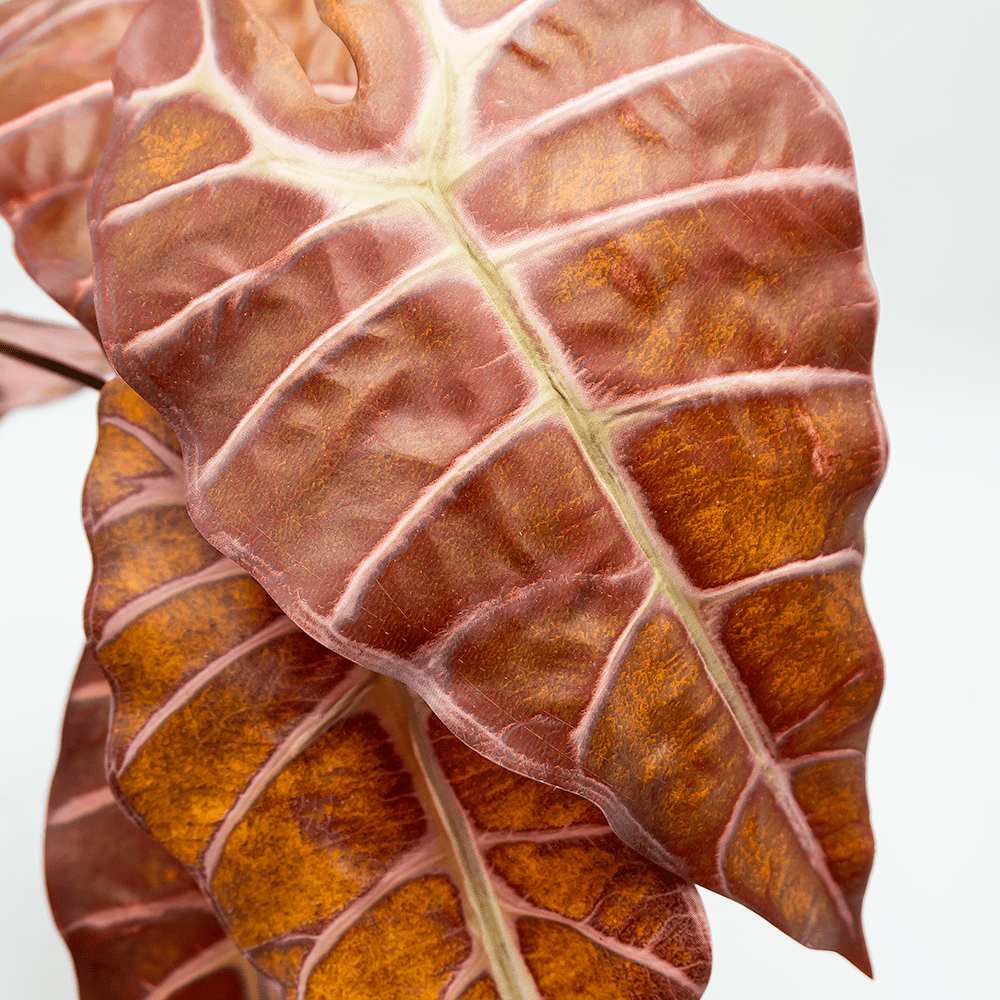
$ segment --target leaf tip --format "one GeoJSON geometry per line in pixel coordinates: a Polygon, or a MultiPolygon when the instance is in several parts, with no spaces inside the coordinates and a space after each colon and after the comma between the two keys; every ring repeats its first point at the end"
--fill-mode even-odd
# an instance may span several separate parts
{"type": "Polygon", "coordinates": [[[874,979],[873,970],[866,942],[862,933],[859,932],[858,936],[852,940],[847,948],[841,952],[843,956],[870,979],[874,979]]]}

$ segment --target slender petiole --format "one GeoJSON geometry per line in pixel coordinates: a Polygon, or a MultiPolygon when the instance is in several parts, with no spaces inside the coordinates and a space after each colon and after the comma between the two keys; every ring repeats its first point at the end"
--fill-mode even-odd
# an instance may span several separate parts
{"type": "Polygon", "coordinates": [[[79,383],[97,390],[102,389],[106,381],[98,376],[36,353],[24,349],[0,340],[0,354],[4,355],[25,363],[32,364],[79,383]]]}

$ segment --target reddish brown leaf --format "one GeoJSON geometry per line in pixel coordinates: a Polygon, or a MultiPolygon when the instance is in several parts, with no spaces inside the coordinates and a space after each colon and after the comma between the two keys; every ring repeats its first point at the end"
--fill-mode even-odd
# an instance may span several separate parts
{"type": "MultiPolygon", "coordinates": [[[[122,35],[145,0],[9,0],[0,7],[0,212],[15,231],[17,255],[32,279],[95,334],[92,263],[86,208],[95,168],[107,141],[112,109],[112,67],[122,35]]],[[[258,0],[258,6],[271,16],[322,96],[332,101],[346,101],[355,90],[354,69],[342,43],[320,21],[311,0],[258,0]]],[[[179,22],[158,40],[164,58],[182,50],[183,22],[179,22]]],[[[140,170],[156,172],[157,149],[146,147],[140,170]]]]}
{"type": "Polygon", "coordinates": [[[46,874],[53,913],[76,966],[81,1000],[277,1000],[278,995],[226,937],[209,903],[184,868],[118,807],[104,774],[104,748],[108,727],[111,690],[90,650],[84,653],[70,693],[59,760],[52,784],[46,841],[46,874]]]}
{"type": "Polygon", "coordinates": [[[18,407],[51,401],[73,393],[86,384],[98,389],[113,372],[99,344],[84,328],[43,322],[0,312],[0,418],[18,407]]]}
{"type": "Polygon", "coordinates": [[[396,1000],[404,995],[453,1000],[571,1000],[585,994],[612,1000],[686,1000],[702,995],[710,963],[707,925],[694,887],[639,856],[617,840],[600,811],[585,800],[505,771],[460,744],[404,685],[354,665],[301,633],[248,575],[208,546],[187,518],[181,499],[179,447],[162,419],[119,381],[102,392],[100,441],[85,489],[85,517],[96,559],[86,618],[89,636],[116,692],[108,760],[115,787],[162,844],[187,865],[224,913],[232,939],[266,972],[284,984],[290,997],[396,1000]]]}
{"type": "Polygon", "coordinates": [[[853,166],[843,120],[826,91],[788,54],[724,27],[693,2],[434,4],[427,0],[322,1],[321,14],[347,41],[359,70],[358,98],[340,109],[319,102],[275,34],[239,0],[154,2],[122,47],[113,149],[96,184],[93,206],[103,333],[118,370],[167,416],[183,443],[190,511],[210,542],[252,572],[299,625],[339,653],[413,686],[465,742],[505,766],[591,797],[626,841],[666,867],[743,901],[809,946],[836,949],[867,971],[859,908],[872,854],[862,754],[881,681],[880,655],[859,592],[862,517],[884,469],[885,443],[869,372],[877,303],[864,256],[853,166]],[[185,23],[189,49],[166,60],[157,38],[172,23],[185,23]],[[134,169],[152,140],[166,151],[156,175],[134,169]]]}
{"type": "Polygon", "coordinates": [[[84,0],[49,2],[16,0],[0,7],[0,210],[15,232],[15,249],[26,270],[42,288],[96,335],[91,254],[85,209],[95,168],[101,157],[111,121],[112,101],[111,71],[120,39],[141,2],[88,2],[84,0]]]}

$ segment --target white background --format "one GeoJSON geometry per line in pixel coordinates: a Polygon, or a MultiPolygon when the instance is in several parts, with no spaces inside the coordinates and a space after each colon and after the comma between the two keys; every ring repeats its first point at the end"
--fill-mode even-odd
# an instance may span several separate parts
{"type": "MultiPolygon", "coordinates": [[[[841,104],[852,132],[873,272],[883,301],[875,371],[892,447],[889,472],[868,519],[867,597],[884,648],[888,679],[870,750],[870,790],[879,851],[864,914],[877,979],[869,981],[837,956],[806,951],[742,908],[705,892],[717,957],[706,1000],[845,1000],[912,1000],[996,996],[997,750],[1000,659],[990,607],[997,603],[997,464],[998,278],[997,13],[987,0],[955,0],[946,7],[921,0],[709,0],[709,9],[726,22],[790,49],[819,75],[841,104]]],[[[43,816],[65,694],[82,640],[79,611],[90,568],[78,516],[80,484],[94,443],[92,392],[16,414],[0,423],[1,512],[4,528],[2,592],[5,690],[0,803],[0,979],[5,995],[33,1000],[70,1000],[75,991],[70,963],[48,915],[41,875],[43,816]]],[[[59,320],[62,313],[21,276],[4,244],[0,261],[0,309],[59,320]]]]}

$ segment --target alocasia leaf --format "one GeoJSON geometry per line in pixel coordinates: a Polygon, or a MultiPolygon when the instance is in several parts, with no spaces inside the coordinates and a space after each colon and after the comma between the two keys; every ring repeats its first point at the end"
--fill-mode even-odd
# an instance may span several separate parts
{"type": "Polygon", "coordinates": [[[348,41],[360,74],[357,100],[340,109],[319,100],[266,22],[237,2],[152,4],[137,21],[119,54],[117,122],[94,202],[102,333],[120,371],[169,417],[185,448],[189,507],[210,542],[251,569],[294,620],[336,651],[413,685],[462,739],[504,765],[590,796],[627,841],[679,873],[743,900],[809,945],[836,948],[867,969],[858,913],[872,853],[863,786],[863,748],[880,681],[879,655],[858,593],[861,518],[883,468],[885,448],[868,372],[875,312],[845,131],[825,91],[786,54],[731,32],[685,1],[641,5],[525,4],[485,13],[421,3],[321,4],[320,12],[348,41]],[[157,171],[145,169],[151,143],[164,152],[157,171]]]}
{"type": "Polygon", "coordinates": [[[53,914],[74,960],[82,1000],[280,1000],[276,985],[267,983],[225,935],[209,903],[185,869],[118,807],[104,774],[104,748],[108,730],[111,690],[89,648],[84,654],[72,686],[63,729],[62,744],[51,792],[46,843],[46,873],[53,914]]]}
{"type": "Polygon", "coordinates": [[[320,101],[269,24],[241,0],[156,0],[137,19],[118,54],[115,123],[92,203],[101,332],[117,370],[169,419],[184,448],[188,506],[211,544],[248,568],[299,626],[340,654],[411,685],[462,740],[504,766],[585,795],[600,805],[623,840],[674,871],[742,901],[809,946],[836,949],[868,971],[859,913],[873,850],[864,785],[864,749],[881,682],[881,659],[859,590],[863,515],[882,473],[887,452],[869,370],[877,306],[863,247],[855,179],[844,122],[825,89],[789,54],[724,27],[691,0],[653,2],[320,0],[320,15],[346,40],[358,69],[358,96],[340,109],[320,101]]]}
{"type": "Polygon", "coordinates": [[[694,887],[631,851],[612,833],[602,813],[584,799],[513,774],[475,754],[454,738],[405,685],[352,664],[303,634],[246,573],[210,547],[191,524],[183,505],[179,447],[164,420],[117,379],[102,391],[99,444],[85,487],[84,514],[96,562],[86,615],[87,633],[116,693],[108,761],[113,786],[161,843],[188,866],[224,915],[231,938],[268,974],[285,985],[288,997],[363,1000],[412,996],[445,1000],[568,1000],[584,995],[623,1000],[684,1000],[702,995],[711,964],[707,924],[694,887]]]}
{"type": "Polygon", "coordinates": [[[98,342],[83,327],[48,323],[0,312],[0,417],[21,406],[47,402],[68,395],[86,385],[99,389],[113,372],[98,342]]]}
{"type": "MultiPolygon", "coordinates": [[[[94,173],[107,141],[112,109],[112,67],[119,42],[143,0],[8,0],[0,6],[0,211],[15,231],[17,254],[30,275],[42,288],[96,335],[91,248],[85,211],[94,173]]],[[[353,65],[342,43],[320,21],[311,0],[260,0],[259,7],[270,15],[319,90],[330,101],[346,101],[355,89],[353,65]]],[[[146,167],[155,170],[155,151],[146,167]]]]}

